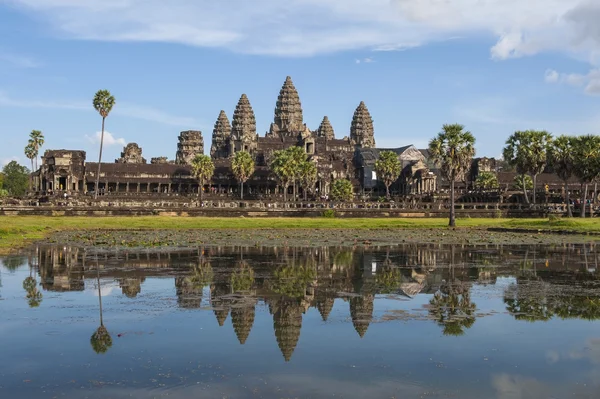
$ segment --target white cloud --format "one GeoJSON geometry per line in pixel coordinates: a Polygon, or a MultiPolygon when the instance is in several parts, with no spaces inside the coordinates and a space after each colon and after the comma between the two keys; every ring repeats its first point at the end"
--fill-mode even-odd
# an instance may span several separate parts
{"type": "Polygon", "coordinates": [[[3,0],[24,10],[45,17],[49,23],[71,37],[91,40],[171,42],[204,47],[222,47],[236,52],[288,56],[306,56],[337,51],[368,48],[382,50],[401,49],[437,40],[443,40],[458,36],[466,37],[487,33],[498,41],[490,50],[492,58],[503,59],[530,55],[545,51],[560,51],[574,54],[591,62],[600,62],[600,3],[596,0],[323,0],[257,0],[253,1],[241,0],[215,1],[211,0],[171,0],[168,6],[161,0],[3,0]]]}
{"type": "Polygon", "coordinates": [[[19,162],[19,157],[14,156],[9,158],[4,158],[0,160],[0,165],[3,167],[12,161],[16,161],[19,162]]]}
{"type": "MultiPolygon", "coordinates": [[[[127,143],[124,138],[117,138],[107,131],[104,131],[104,137],[103,146],[109,146],[118,145],[125,146],[127,143]]],[[[93,144],[99,144],[101,139],[101,132],[96,132],[94,136],[85,135],[86,139],[93,144]]]]}
{"type": "MultiPolygon", "coordinates": [[[[145,106],[126,103],[117,103],[113,109],[113,114],[138,119],[174,126],[191,127],[198,125],[198,123],[194,118],[178,116],[173,115],[152,107],[145,106]]],[[[20,108],[39,108],[56,109],[79,110],[95,112],[88,102],[78,101],[30,100],[32,99],[18,99],[11,97],[0,90],[0,106],[20,108]]]]}
{"type": "Polygon", "coordinates": [[[590,70],[586,75],[574,73],[569,74],[563,73],[559,73],[553,70],[548,70],[545,75],[545,81],[549,83],[565,83],[569,85],[580,87],[585,86],[584,93],[591,95],[600,95],[600,68],[590,70]]]}
{"type": "Polygon", "coordinates": [[[373,63],[376,61],[371,57],[367,57],[363,59],[356,59],[355,62],[356,64],[365,63],[373,63]]]}
{"type": "Polygon", "coordinates": [[[35,68],[40,66],[40,64],[32,58],[26,56],[9,53],[4,52],[0,52],[0,63],[4,62],[20,68],[35,68]]]}

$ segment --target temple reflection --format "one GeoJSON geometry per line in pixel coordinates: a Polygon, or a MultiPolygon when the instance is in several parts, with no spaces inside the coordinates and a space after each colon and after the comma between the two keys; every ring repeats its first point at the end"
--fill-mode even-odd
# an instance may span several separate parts
{"type": "Polygon", "coordinates": [[[593,244],[537,247],[491,245],[483,246],[412,245],[389,247],[364,247],[348,248],[326,247],[309,248],[291,247],[203,247],[173,252],[98,252],[63,246],[36,248],[30,260],[31,270],[39,272],[42,289],[46,291],[81,291],[91,279],[117,282],[124,296],[133,300],[143,295],[144,282],[149,278],[173,278],[177,306],[183,310],[208,310],[213,312],[219,326],[226,326],[228,317],[239,343],[244,345],[251,336],[258,306],[266,306],[272,319],[276,341],[285,360],[290,361],[299,343],[304,315],[312,307],[318,311],[323,322],[328,322],[336,300],[346,302],[353,327],[360,338],[367,336],[370,327],[379,317],[374,311],[374,302],[378,296],[390,296],[410,300],[418,295],[427,295],[426,321],[438,324],[444,335],[462,335],[476,323],[477,304],[470,297],[474,286],[496,284],[499,277],[510,277],[512,282],[505,286],[502,298],[509,313],[519,320],[536,321],[548,320],[552,317],[594,319],[600,318],[600,296],[590,294],[591,289],[600,288],[597,247],[593,244]]]}

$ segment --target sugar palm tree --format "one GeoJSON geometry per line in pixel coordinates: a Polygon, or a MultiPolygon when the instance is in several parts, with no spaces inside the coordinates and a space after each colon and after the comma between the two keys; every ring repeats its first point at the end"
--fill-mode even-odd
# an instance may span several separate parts
{"type": "Polygon", "coordinates": [[[379,155],[379,159],[375,163],[375,169],[378,179],[382,180],[386,188],[386,198],[390,199],[389,187],[398,179],[402,170],[402,165],[398,159],[398,155],[392,151],[382,151],[379,155]]]}
{"type": "Polygon", "coordinates": [[[243,188],[244,184],[250,177],[254,172],[255,168],[255,164],[253,159],[251,155],[247,152],[243,151],[238,151],[235,155],[232,161],[232,169],[233,173],[236,178],[240,183],[240,195],[243,200],[243,188]]]}
{"type": "Polygon", "coordinates": [[[93,105],[96,111],[99,113],[102,118],[102,126],[100,144],[98,167],[95,185],[94,197],[97,198],[98,194],[102,154],[105,123],[105,120],[111,111],[115,103],[115,99],[108,90],[99,90],[95,95],[93,101],[93,105]]]}
{"type": "MultiPolygon", "coordinates": [[[[34,147],[30,141],[24,150],[24,153],[28,159],[30,159],[31,164],[31,168],[32,174],[34,171],[34,158],[36,158],[36,152],[34,147]]],[[[30,178],[30,190],[32,190],[33,186],[33,180],[31,176],[30,178]]]]}
{"type": "Polygon", "coordinates": [[[564,182],[565,200],[567,207],[567,217],[572,217],[572,210],[570,204],[570,198],[568,184],[568,180],[572,177],[574,169],[573,138],[569,136],[562,135],[555,139],[552,144],[550,151],[550,163],[554,171],[558,176],[564,182]]]}
{"type": "Polygon", "coordinates": [[[456,225],[454,203],[455,205],[455,182],[462,180],[469,169],[475,154],[475,137],[468,131],[464,131],[464,126],[459,124],[445,124],[438,136],[430,141],[429,146],[429,150],[432,160],[439,166],[444,177],[450,181],[451,187],[451,199],[449,221],[449,226],[453,227],[456,225]]]}
{"type": "Polygon", "coordinates": [[[192,168],[192,172],[194,176],[199,182],[199,195],[201,201],[203,197],[203,189],[205,182],[209,181],[213,176],[215,167],[214,164],[209,156],[201,154],[199,154],[192,160],[191,164],[192,168]]]}
{"type": "Polygon", "coordinates": [[[294,166],[289,153],[285,150],[279,150],[274,152],[272,160],[270,164],[270,168],[277,178],[282,186],[284,190],[284,202],[287,202],[287,193],[289,185],[293,181],[295,173],[294,166]]]}
{"type": "Polygon", "coordinates": [[[109,332],[106,328],[103,323],[103,315],[101,293],[101,289],[99,269],[98,261],[96,260],[97,279],[98,293],[99,303],[100,321],[100,325],[96,331],[92,335],[90,339],[90,343],[93,349],[96,353],[101,354],[105,353],[112,345],[112,339],[109,332]]]}
{"type": "Polygon", "coordinates": [[[304,200],[307,201],[307,195],[309,188],[312,190],[317,180],[317,176],[318,172],[317,168],[314,162],[309,161],[305,161],[300,164],[299,169],[299,178],[301,185],[302,183],[304,200]]]}
{"type": "Polygon", "coordinates": [[[596,179],[600,177],[600,136],[590,135],[586,135],[573,138],[574,173],[580,181],[582,190],[581,207],[581,217],[585,218],[588,185],[596,179]]]}
{"type": "MultiPolygon", "coordinates": [[[[40,148],[44,145],[45,141],[45,140],[44,136],[42,132],[38,130],[33,130],[30,134],[29,145],[31,145],[34,151],[35,166],[35,170],[37,170],[38,166],[37,164],[37,160],[39,153],[40,148]]],[[[32,172],[34,171],[33,168],[33,164],[32,167],[32,172]]]]}

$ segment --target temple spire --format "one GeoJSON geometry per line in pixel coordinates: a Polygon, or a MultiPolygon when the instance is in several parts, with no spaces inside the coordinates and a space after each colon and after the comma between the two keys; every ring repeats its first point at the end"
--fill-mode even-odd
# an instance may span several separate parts
{"type": "Polygon", "coordinates": [[[366,148],[375,147],[374,131],[372,118],[364,102],[361,101],[354,114],[351,126],[351,133],[350,137],[354,144],[366,148]]]}
{"type": "Polygon", "coordinates": [[[212,136],[212,142],[210,154],[212,158],[222,158],[227,157],[227,144],[230,138],[232,128],[228,118],[224,110],[221,110],[217,120],[215,123],[212,136]]]}
{"type": "Polygon", "coordinates": [[[274,115],[274,122],[270,127],[269,135],[274,137],[278,136],[281,137],[283,136],[292,137],[305,130],[303,122],[303,113],[298,92],[295,87],[290,76],[287,76],[285,81],[280,91],[276,104],[274,115]]]}
{"type": "Polygon", "coordinates": [[[317,131],[317,136],[320,137],[324,137],[328,140],[331,140],[335,138],[335,136],[333,128],[327,116],[324,116],[324,117],[317,131]]]}
{"type": "Polygon", "coordinates": [[[234,112],[232,123],[232,129],[231,134],[233,139],[240,140],[254,140],[256,137],[256,121],[254,112],[246,94],[242,94],[234,112]]]}

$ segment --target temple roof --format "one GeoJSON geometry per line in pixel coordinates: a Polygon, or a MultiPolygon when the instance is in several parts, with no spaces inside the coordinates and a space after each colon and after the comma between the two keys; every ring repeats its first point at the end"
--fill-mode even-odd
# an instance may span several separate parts
{"type": "Polygon", "coordinates": [[[242,94],[234,112],[232,123],[232,128],[231,135],[239,139],[245,138],[252,139],[256,138],[256,121],[254,112],[246,94],[242,94]]]}
{"type": "Polygon", "coordinates": [[[359,145],[366,147],[375,147],[374,133],[373,120],[364,102],[362,101],[354,112],[351,128],[351,139],[355,141],[359,145]]]}
{"type": "Polygon", "coordinates": [[[287,76],[285,81],[280,91],[276,104],[274,120],[274,123],[282,129],[288,131],[301,129],[303,122],[303,114],[299,95],[294,85],[290,76],[287,76]]]}
{"type": "Polygon", "coordinates": [[[324,137],[328,139],[334,139],[335,137],[334,131],[332,126],[327,116],[324,116],[324,117],[317,131],[317,136],[320,137],[324,137]]]}

